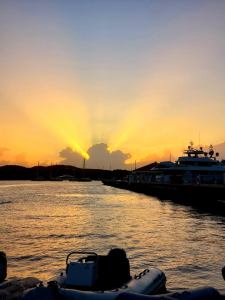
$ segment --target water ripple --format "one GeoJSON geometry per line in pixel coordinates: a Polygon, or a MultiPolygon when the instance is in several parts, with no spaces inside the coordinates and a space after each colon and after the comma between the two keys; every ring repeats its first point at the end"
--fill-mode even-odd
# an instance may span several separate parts
{"type": "Polygon", "coordinates": [[[0,194],[1,216],[0,220],[1,236],[1,249],[7,253],[9,265],[8,271],[9,277],[18,276],[22,277],[35,275],[43,280],[47,280],[55,275],[58,269],[64,268],[66,255],[73,249],[80,249],[91,250],[105,255],[114,246],[125,248],[131,263],[132,273],[137,273],[150,266],[155,266],[165,270],[168,281],[168,287],[196,287],[200,285],[210,285],[220,289],[224,289],[224,282],[219,272],[224,263],[225,218],[199,212],[191,207],[187,207],[167,201],[161,201],[155,198],[123,190],[107,187],[98,182],[87,183],[51,182],[0,182],[0,194]]]}
{"type": "Polygon", "coordinates": [[[4,201],[0,201],[0,205],[12,203],[12,201],[6,201],[2,200],[4,201]]]}

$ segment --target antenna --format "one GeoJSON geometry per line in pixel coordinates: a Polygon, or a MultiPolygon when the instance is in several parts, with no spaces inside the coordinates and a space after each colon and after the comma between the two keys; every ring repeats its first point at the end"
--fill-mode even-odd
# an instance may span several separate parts
{"type": "Polygon", "coordinates": [[[85,165],[86,161],[84,157],[83,162],[83,169],[85,169],[85,165]]]}
{"type": "Polygon", "coordinates": [[[109,151],[109,168],[110,172],[112,169],[111,156],[109,151]]]}

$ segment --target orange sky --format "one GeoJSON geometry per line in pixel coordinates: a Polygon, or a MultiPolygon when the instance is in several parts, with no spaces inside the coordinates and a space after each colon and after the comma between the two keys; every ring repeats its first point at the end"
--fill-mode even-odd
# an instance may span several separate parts
{"type": "Polygon", "coordinates": [[[132,156],[126,163],[147,162],[158,159],[169,159],[170,153],[176,157],[191,140],[204,145],[221,143],[225,140],[224,130],[225,126],[225,87],[224,83],[225,67],[224,61],[225,29],[225,1],[175,1],[171,4],[160,1],[103,1],[45,1],[31,2],[27,0],[5,2],[0,2],[0,31],[2,43],[0,54],[0,103],[1,107],[0,114],[1,125],[0,164],[13,163],[27,165],[60,163],[59,152],[67,146],[88,158],[87,150],[94,144],[106,143],[111,151],[119,150],[132,156]]]}

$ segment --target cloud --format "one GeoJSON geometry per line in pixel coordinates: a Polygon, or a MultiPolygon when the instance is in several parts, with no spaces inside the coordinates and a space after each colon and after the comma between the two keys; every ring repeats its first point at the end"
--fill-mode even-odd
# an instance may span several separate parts
{"type": "Polygon", "coordinates": [[[107,144],[101,143],[91,146],[87,151],[90,157],[90,158],[87,162],[87,166],[91,168],[110,169],[125,169],[129,166],[125,164],[125,161],[131,157],[131,155],[127,153],[124,153],[120,150],[118,150],[110,152],[108,148],[107,144]]]}
{"type": "MultiPolygon", "coordinates": [[[[86,167],[88,168],[111,169],[111,170],[116,169],[125,169],[129,168],[129,165],[124,162],[132,156],[128,153],[124,153],[120,150],[118,150],[110,152],[106,143],[100,143],[98,144],[93,145],[88,149],[87,153],[88,153],[90,157],[86,162],[86,167]]],[[[66,148],[62,150],[61,150],[59,154],[62,159],[63,157],[63,160],[59,163],[73,165],[80,167],[83,165],[83,158],[80,154],[69,147],[66,148]]]]}
{"type": "Polygon", "coordinates": [[[9,151],[9,149],[4,147],[0,147],[0,156],[2,156],[5,152],[9,151]]]}
{"type": "Polygon", "coordinates": [[[27,166],[29,165],[26,159],[26,157],[25,153],[13,154],[9,153],[11,154],[8,156],[7,155],[10,150],[11,149],[0,147],[0,158],[1,158],[0,162],[0,166],[7,165],[20,165],[27,166]]]}
{"type": "Polygon", "coordinates": [[[113,169],[125,169],[129,167],[129,165],[125,163],[127,159],[131,158],[131,155],[128,153],[124,153],[120,150],[116,150],[116,151],[111,152],[110,156],[110,160],[111,166],[113,169]]]}
{"type": "Polygon", "coordinates": [[[79,153],[75,151],[70,147],[67,147],[59,152],[59,156],[63,159],[60,162],[60,164],[69,165],[73,165],[79,167],[81,167],[83,164],[83,158],[80,153],[79,153]]]}

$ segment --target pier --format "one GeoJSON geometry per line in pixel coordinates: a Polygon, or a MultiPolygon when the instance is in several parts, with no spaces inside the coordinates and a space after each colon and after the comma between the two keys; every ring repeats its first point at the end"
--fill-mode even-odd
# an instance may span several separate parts
{"type": "Polygon", "coordinates": [[[192,205],[198,207],[209,209],[213,212],[216,211],[225,212],[225,186],[221,184],[177,184],[155,183],[142,183],[144,182],[136,183],[130,183],[124,180],[104,180],[103,184],[117,188],[130,190],[131,191],[145,194],[156,197],[162,200],[170,200],[184,204],[192,205]]]}

